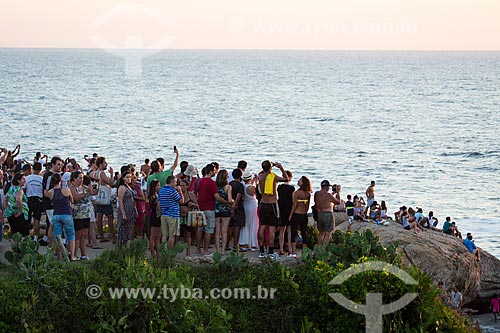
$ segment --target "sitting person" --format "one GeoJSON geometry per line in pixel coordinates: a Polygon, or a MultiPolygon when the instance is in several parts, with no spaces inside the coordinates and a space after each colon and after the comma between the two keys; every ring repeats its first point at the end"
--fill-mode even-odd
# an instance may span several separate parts
{"type": "Polygon", "coordinates": [[[452,224],[452,228],[453,234],[455,237],[460,237],[458,238],[462,239],[462,235],[460,231],[458,229],[458,227],[457,227],[455,222],[453,220],[452,224]]]}
{"type": "Polygon", "coordinates": [[[374,220],[374,222],[378,222],[380,219],[380,213],[379,206],[377,202],[378,201],[373,201],[370,207],[369,208],[369,213],[368,218],[374,220]]]}
{"type": "Polygon", "coordinates": [[[426,229],[430,229],[435,231],[442,232],[442,230],[433,226],[430,222],[429,218],[425,217],[423,217],[420,221],[419,223],[422,227],[426,229]]]}
{"type": "Polygon", "coordinates": [[[467,236],[463,243],[464,243],[464,245],[468,250],[468,251],[476,256],[478,262],[479,260],[480,262],[480,252],[479,250],[474,243],[472,234],[471,233],[467,233],[467,236]]]}
{"type": "Polygon", "coordinates": [[[453,235],[454,234],[454,230],[452,228],[451,217],[447,216],[449,217],[446,217],[445,222],[444,222],[442,231],[447,234],[449,235],[453,235]]]}
{"type": "Polygon", "coordinates": [[[405,212],[407,211],[407,207],[405,206],[401,206],[398,211],[394,213],[395,219],[398,223],[402,224],[401,219],[401,215],[405,212]]]}
{"type": "Polygon", "coordinates": [[[404,228],[407,230],[413,230],[417,233],[420,228],[420,230],[425,231],[425,229],[416,222],[416,221],[415,215],[414,217],[415,212],[412,207],[408,208],[408,211],[403,212],[401,216],[401,220],[404,228]]]}
{"type": "Polygon", "coordinates": [[[383,219],[388,219],[387,212],[387,208],[385,200],[381,201],[380,210],[379,209],[380,214],[380,218],[383,219]]]}
{"type": "Polygon", "coordinates": [[[364,207],[361,203],[358,196],[356,194],[353,199],[354,201],[354,219],[359,221],[363,221],[365,218],[364,211],[364,207]]]}
{"type": "Polygon", "coordinates": [[[462,239],[462,235],[460,231],[458,229],[455,222],[451,222],[451,217],[448,216],[443,226],[443,232],[449,235],[452,235],[461,239],[462,239]]]}
{"type": "Polygon", "coordinates": [[[416,220],[419,224],[421,222],[424,217],[422,208],[418,208],[417,206],[417,212],[415,214],[416,220]]]}
{"type": "Polygon", "coordinates": [[[400,217],[401,223],[406,230],[412,230],[416,232],[417,234],[418,230],[416,229],[420,229],[424,230],[418,223],[414,221],[410,221],[410,215],[406,211],[402,213],[400,217]]]}
{"type": "Polygon", "coordinates": [[[433,227],[437,227],[438,223],[438,219],[435,217],[434,216],[433,211],[429,211],[428,215],[428,219],[431,224],[433,227]]]}

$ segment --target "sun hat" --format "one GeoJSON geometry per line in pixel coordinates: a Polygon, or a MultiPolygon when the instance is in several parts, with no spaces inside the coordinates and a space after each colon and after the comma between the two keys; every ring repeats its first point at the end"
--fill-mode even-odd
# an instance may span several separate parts
{"type": "Polygon", "coordinates": [[[193,177],[198,175],[198,171],[194,165],[188,165],[186,169],[183,174],[187,176],[189,176],[193,177]]]}
{"type": "Polygon", "coordinates": [[[244,181],[245,180],[248,180],[252,178],[253,178],[253,173],[252,175],[251,171],[247,170],[245,170],[242,177],[244,181]]]}

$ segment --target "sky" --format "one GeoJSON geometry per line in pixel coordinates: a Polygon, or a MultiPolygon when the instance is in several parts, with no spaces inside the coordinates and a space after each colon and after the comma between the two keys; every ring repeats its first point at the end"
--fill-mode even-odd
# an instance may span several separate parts
{"type": "Polygon", "coordinates": [[[343,0],[254,0],[250,1],[232,0],[185,0],[181,1],[149,0],[132,2],[112,0],[0,0],[0,47],[87,48],[220,49],[283,49],[326,50],[500,50],[500,0],[343,0]]]}

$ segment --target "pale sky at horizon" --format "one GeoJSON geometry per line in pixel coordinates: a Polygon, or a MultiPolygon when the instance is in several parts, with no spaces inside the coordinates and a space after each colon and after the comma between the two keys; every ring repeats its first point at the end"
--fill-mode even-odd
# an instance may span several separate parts
{"type": "Polygon", "coordinates": [[[113,0],[36,0],[16,1],[0,0],[0,47],[112,48],[117,47],[176,49],[283,49],[346,50],[500,50],[500,0],[488,0],[314,0],[309,2],[297,0],[258,0],[245,2],[236,0],[192,1],[171,1],[149,0],[132,2],[113,0]]]}

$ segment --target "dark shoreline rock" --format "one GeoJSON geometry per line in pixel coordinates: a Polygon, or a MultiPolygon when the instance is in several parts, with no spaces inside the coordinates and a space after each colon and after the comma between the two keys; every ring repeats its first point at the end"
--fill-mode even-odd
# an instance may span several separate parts
{"type": "MultiPolygon", "coordinates": [[[[494,293],[500,293],[500,260],[486,251],[481,250],[481,261],[477,261],[475,256],[468,251],[463,244],[463,240],[440,232],[429,230],[417,233],[403,229],[401,225],[394,221],[388,226],[383,226],[368,222],[361,222],[355,221],[352,227],[352,231],[362,231],[368,229],[372,230],[379,238],[382,245],[387,246],[397,241],[399,242],[399,248],[403,255],[403,260],[406,264],[415,266],[426,272],[436,284],[443,282],[445,291],[449,292],[456,285],[462,293],[465,306],[483,312],[489,311],[490,300],[494,293]]],[[[336,223],[339,229],[345,231],[347,230],[347,216],[342,213],[336,213],[336,223]]]]}

